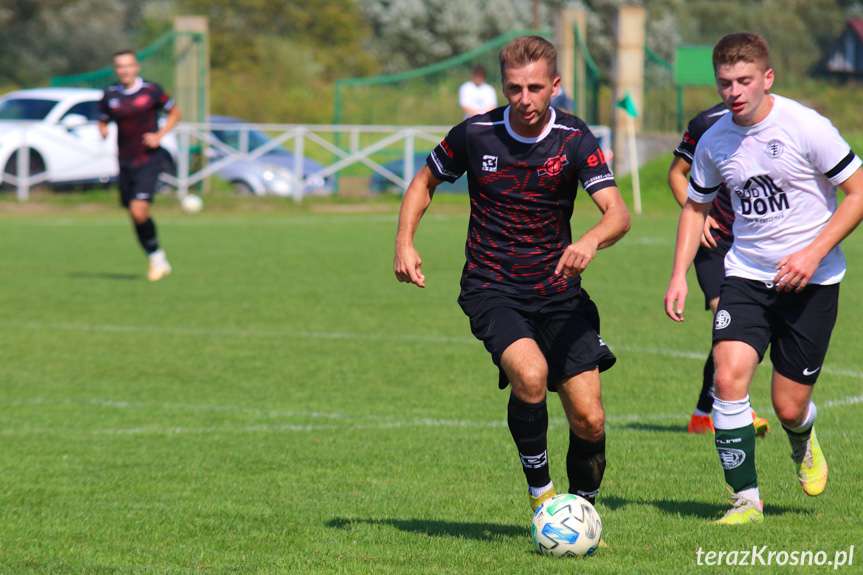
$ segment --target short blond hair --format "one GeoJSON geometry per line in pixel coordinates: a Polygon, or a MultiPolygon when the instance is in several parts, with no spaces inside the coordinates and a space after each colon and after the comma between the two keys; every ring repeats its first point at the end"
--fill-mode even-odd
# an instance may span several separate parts
{"type": "Polygon", "coordinates": [[[551,78],[557,77],[557,52],[553,44],[540,36],[521,36],[514,39],[501,49],[499,56],[501,74],[503,78],[506,66],[520,68],[542,60],[546,62],[548,71],[551,78]]]}

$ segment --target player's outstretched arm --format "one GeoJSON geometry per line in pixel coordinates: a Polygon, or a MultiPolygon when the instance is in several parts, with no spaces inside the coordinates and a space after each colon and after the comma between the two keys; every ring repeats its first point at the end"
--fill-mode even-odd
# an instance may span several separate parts
{"type": "Polygon", "coordinates": [[[668,316],[675,321],[680,322],[684,321],[683,313],[688,289],[686,279],[686,274],[691,266],[698,248],[703,231],[706,217],[710,207],[710,203],[697,203],[689,199],[683,207],[679,221],[672,277],[665,298],[665,309],[668,316]]]}
{"type": "Polygon", "coordinates": [[[863,221],[863,169],[857,169],[847,180],[838,186],[846,195],[826,226],[810,245],[799,251],[782,258],[776,266],[777,273],[773,280],[777,290],[789,292],[791,291],[800,292],[807,284],[816,271],[822,259],[863,221]]]}
{"type": "Polygon", "coordinates": [[[397,234],[395,244],[394,271],[397,278],[400,282],[416,284],[420,288],[425,288],[425,277],[422,273],[421,268],[422,260],[413,245],[413,239],[418,228],[419,222],[432,200],[434,191],[441,181],[435,178],[428,166],[424,165],[413,179],[404,195],[400,211],[397,234]]]}
{"type": "Polygon", "coordinates": [[[590,229],[577,241],[567,247],[557,265],[554,273],[569,276],[582,273],[594,258],[598,250],[611,246],[624,236],[631,226],[629,213],[617,187],[611,186],[595,192],[591,197],[602,213],[602,217],[597,225],[590,229]]]}

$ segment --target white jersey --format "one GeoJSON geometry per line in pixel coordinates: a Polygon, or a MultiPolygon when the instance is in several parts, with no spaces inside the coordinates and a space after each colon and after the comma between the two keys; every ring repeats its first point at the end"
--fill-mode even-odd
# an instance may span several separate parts
{"type": "MultiPolygon", "coordinates": [[[[480,113],[485,113],[497,107],[497,92],[489,84],[485,83],[477,85],[472,81],[468,81],[461,85],[459,91],[459,107],[480,110],[480,113]]],[[[469,117],[472,114],[465,114],[465,118],[469,117]]]]}
{"type": "MultiPolygon", "coordinates": [[[[830,121],[813,110],[783,96],[773,95],[773,107],[766,119],[753,126],[737,126],[729,113],[716,122],[698,142],[687,193],[697,203],[712,203],[723,181],[730,191],[735,217],[733,226],[734,242],[725,259],[725,275],[763,281],[770,284],[777,272],[776,266],[781,258],[806,248],[819,235],[837,208],[836,186],[849,178],[863,164],[830,121]]],[[[844,256],[837,244],[822,260],[810,283],[825,285],[838,283],[843,277],[846,269],[844,256]]]]}

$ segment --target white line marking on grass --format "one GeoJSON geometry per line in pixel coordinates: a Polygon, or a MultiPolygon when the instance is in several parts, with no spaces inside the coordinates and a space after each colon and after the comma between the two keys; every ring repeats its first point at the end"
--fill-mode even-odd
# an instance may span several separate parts
{"type": "MultiPolygon", "coordinates": [[[[222,337],[277,337],[302,339],[398,341],[413,342],[468,344],[479,344],[478,340],[472,337],[407,334],[392,334],[345,332],[322,332],[279,330],[212,328],[172,327],[137,325],[54,323],[32,322],[17,324],[9,322],[0,322],[0,326],[21,327],[31,329],[97,332],[141,332],[222,337]]],[[[612,349],[619,352],[644,354],[700,360],[705,359],[706,351],[692,352],[665,348],[618,345],[612,343],[612,349]]],[[[863,379],[863,371],[837,368],[825,366],[822,371],[834,375],[863,379]]],[[[764,365],[770,367],[770,360],[764,360],[764,365]]]]}
{"type": "Polygon", "coordinates": [[[481,343],[473,337],[406,334],[354,333],[350,332],[322,332],[279,330],[212,328],[169,327],[137,325],[52,323],[32,322],[14,325],[10,322],[0,322],[1,326],[16,327],[38,330],[61,330],[66,331],[135,333],[144,332],[168,334],[225,337],[277,337],[301,339],[354,340],[370,340],[403,341],[433,343],[454,343],[458,344],[473,343],[481,343]]]}
{"type": "Polygon", "coordinates": [[[863,395],[856,396],[851,396],[841,399],[833,400],[829,400],[824,402],[820,404],[815,404],[819,407],[829,408],[842,406],[853,405],[863,403],[863,395]]]}
{"type": "MultiPolygon", "coordinates": [[[[357,415],[311,411],[291,411],[241,407],[226,405],[206,405],[132,402],[103,399],[81,401],[33,398],[25,399],[0,401],[2,405],[32,405],[43,404],[76,406],[96,406],[117,409],[136,409],[166,411],[233,412],[247,415],[292,418],[328,419],[331,423],[311,424],[289,423],[259,424],[242,426],[194,427],[136,427],[116,429],[72,430],[65,428],[0,429],[1,436],[28,435],[65,435],[77,433],[89,435],[165,435],[219,433],[262,433],[339,431],[346,428],[352,431],[402,429],[407,428],[452,428],[456,427],[480,429],[503,428],[507,426],[506,420],[482,421],[432,418],[420,418],[401,420],[386,416],[372,415],[357,415]]],[[[683,421],[689,413],[654,413],[650,414],[624,414],[610,415],[605,419],[610,426],[657,421],[683,421]]],[[[819,408],[826,409],[863,403],[863,394],[819,402],[819,408]]],[[[567,428],[567,422],[556,419],[549,422],[549,429],[567,428]]]]}

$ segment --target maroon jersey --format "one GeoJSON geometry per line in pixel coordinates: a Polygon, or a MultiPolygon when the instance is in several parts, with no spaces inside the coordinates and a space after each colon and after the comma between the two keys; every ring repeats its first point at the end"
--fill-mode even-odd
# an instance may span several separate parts
{"type": "Polygon", "coordinates": [[[580,277],[555,276],[554,271],[566,247],[572,243],[570,220],[579,182],[589,194],[616,184],[596,139],[582,119],[566,114],[557,114],[552,107],[550,122],[542,135],[536,138],[525,138],[516,134],[509,126],[508,107],[472,117],[455,126],[427,158],[427,164],[436,178],[451,182],[467,173],[471,210],[466,249],[466,261],[461,281],[462,297],[477,290],[494,290],[514,295],[570,296],[580,285],[580,277]]]}
{"type": "Polygon", "coordinates": [[[119,83],[106,88],[103,98],[99,103],[100,121],[115,121],[118,128],[118,153],[120,166],[132,165],[137,166],[145,164],[156,154],[156,150],[147,147],[143,141],[144,134],[158,132],[158,120],[160,111],[170,111],[174,105],[174,100],[157,84],[137,79],[132,89],[126,90],[119,83]]]}

